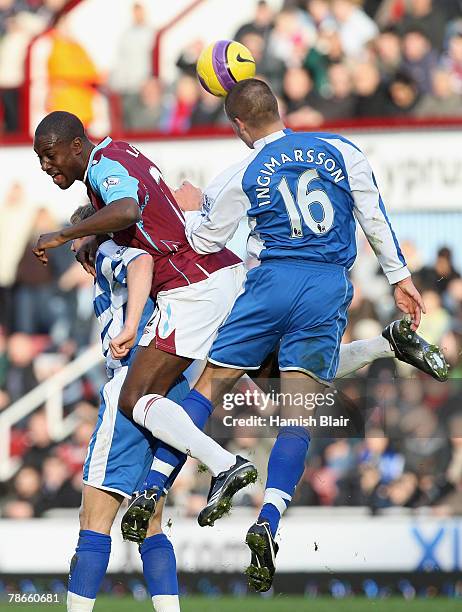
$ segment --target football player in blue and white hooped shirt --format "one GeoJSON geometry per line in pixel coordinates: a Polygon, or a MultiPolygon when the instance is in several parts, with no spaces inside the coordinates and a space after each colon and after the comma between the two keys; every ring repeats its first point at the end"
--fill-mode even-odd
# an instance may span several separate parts
{"type": "MultiPolygon", "coordinates": [[[[253,150],[250,156],[226,170],[206,188],[204,195],[188,183],[174,195],[186,215],[186,232],[189,242],[198,253],[210,253],[222,249],[233,236],[242,218],[247,215],[251,231],[248,243],[248,253],[259,259],[260,265],[248,272],[244,288],[227,319],[220,329],[211,350],[207,367],[194,389],[215,403],[245,371],[259,369],[267,357],[278,347],[282,393],[300,389],[305,393],[318,393],[333,380],[337,371],[340,344],[347,320],[347,310],[353,294],[348,272],[356,258],[356,220],[360,224],[390,284],[394,286],[396,306],[412,316],[412,329],[417,329],[424,306],[420,295],[414,286],[399,245],[388,219],[372,170],[364,154],[352,143],[341,136],[318,133],[295,133],[285,128],[279,115],[276,98],[266,84],[256,79],[239,82],[226,97],[225,108],[236,134],[253,150]]],[[[256,590],[267,590],[271,585],[276,547],[274,536],[282,513],[288,506],[303,470],[309,439],[308,430],[302,427],[281,428],[270,458],[264,505],[258,521],[250,529],[247,540],[255,561],[247,571],[256,590]]],[[[291,415],[300,416],[300,409],[291,415]]]]}
{"type": "MultiPolygon", "coordinates": [[[[71,564],[67,605],[70,612],[92,610],[98,590],[104,577],[109,559],[111,544],[110,530],[122,501],[141,488],[159,450],[159,444],[148,431],[135,424],[118,409],[120,390],[146,324],[154,313],[154,303],[149,295],[152,282],[153,262],[152,256],[142,249],[119,246],[110,239],[101,244],[96,254],[93,273],[95,277],[94,310],[102,329],[101,338],[109,380],[101,390],[101,403],[96,426],[90,441],[83,471],[84,490],[80,521],[79,541],[71,564]],[[126,344],[121,345],[117,337],[123,332],[126,344]]],[[[160,499],[156,515],[149,526],[148,536],[140,547],[144,574],[156,611],[179,610],[178,590],[174,549],[160,527],[164,497],[160,499]]],[[[184,377],[170,392],[169,396],[181,401],[190,390],[184,377]]],[[[76,223],[94,214],[95,210],[90,205],[77,209],[71,219],[71,223],[76,223]]],[[[75,252],[88,238],[74,240],[72,247],[75,252]]]]}

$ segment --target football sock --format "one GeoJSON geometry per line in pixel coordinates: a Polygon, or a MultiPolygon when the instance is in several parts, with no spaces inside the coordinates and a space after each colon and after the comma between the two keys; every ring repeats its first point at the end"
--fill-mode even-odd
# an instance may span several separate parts
{"type": "MultiPolygon", "coordinates": [[[[177,466],[183,465],[186,459],[185,454],[161,442],[155,452],[151,470],[142,488],[147,489],[157,486],[161,492],[165,487],[168,480],[171,485],[174,479],[170,477],[177,466]]],[[[213,405],[208,399],[196,390],[192,390],[181,403],[184,410],[199,429],[203,430],[207,421],[213,410],[213,405]]],[[[174,400],[169,393],[168,398],[174,400]]]]}
{"type": "Polygon", "coordinates": [[[374,338],[364,340],[360,340],[347,344],[340,344],[340,350],[339,363],[336,375],[336,378],[342,378],[356,371],[375,360],[381,358],[394,357],[394,352],[389,343],[384,337],[379,336],[374,338]]]}
{"type": "Polygon", "coordinates": [[[180,611],[178,595],[178,588],[175,553],[172,545],[165,534],[161,533],[146,538],[139,549],[143,565],[143,572],[149,592],[152,598],[153,605],[155,612],[175,612],[180,611]]]}
{"type": "Polygon", "coordinates": [[[133,420],[150,431],[157,438],[186,454],[196,458],[209,468],[214,476],[228,469],[236,463],[236,457],[224,449],[212,439],[195,426],[191,419],[179,405],[160,395],[151,394],[142,397],[136,404],[133,411],[133,420]]]}
{"type": "Polygon", "coordinates": [[[264,520],[269,522],[271,532],[274,538],[276,534],[281,516],[290,503],[296,487],[304,472],[306,455],[309,447],[310,438],[308,430],[302,427],[284,427],[280,430],[270,455],[268,465],[268,475],[265,488],[264,503],[257,522],[264,520]]]}
{"type": "Polygon", "coordinates": [[[106,572],[109,560],[111,548],[111,536],[88,530],[80,530],[79,538],[75,553],[71,561],[69,577],[67,606],[70,612],[86,612],[92,610],[99,589],[106,572]]]}

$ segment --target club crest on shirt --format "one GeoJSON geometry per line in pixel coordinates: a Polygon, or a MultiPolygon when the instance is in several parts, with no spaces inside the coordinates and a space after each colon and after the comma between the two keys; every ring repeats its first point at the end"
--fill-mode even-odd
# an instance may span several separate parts
{"type": "Polygon", "coordinates": [[[202,207],[203,211],[208,212],[206,213],[210,212],[215,200],[205,193],[203,195],[202,207]]]}
{"type": "Polygon", "coordinates": [[[110,188],[119,184],[120,183],[120,179],[117,177],[109,177],[103,181],[103,186],[106,190],[106,192],[110,188]]]}

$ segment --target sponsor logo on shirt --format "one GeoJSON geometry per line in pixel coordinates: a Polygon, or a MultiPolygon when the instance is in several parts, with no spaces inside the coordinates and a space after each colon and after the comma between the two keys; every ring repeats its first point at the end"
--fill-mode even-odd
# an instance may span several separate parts
{"type": "Polygon", "coordinates": [[[120,179],[117,177],[109,177],[103,181],[103,186],[106,190],[106,192],[110,188],[119,184],[120,183],[120,179]]]}

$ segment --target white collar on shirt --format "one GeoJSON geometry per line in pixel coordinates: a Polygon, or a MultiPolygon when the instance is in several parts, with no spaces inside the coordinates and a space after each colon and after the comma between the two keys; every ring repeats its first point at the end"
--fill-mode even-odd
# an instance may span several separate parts
{"type": "Polygon", "coordinates": [[[254,149],[259,149],[268,144],[286,135],[285,131],[283,130],[279,130],[277,131],[272,133],[262,138],[261,138],[254,142],[254,149]]]}
{"type": "Polygon", "coordinates": [[[94,154],[95,156],[96,151],[109,145],[112,140],[110,137],[106,137],[104,140],[94,147],[90,155],[85,172],[83,180],[83,182],[85,182],[87,178],[89,169],[93,162],[94,154]]]}

